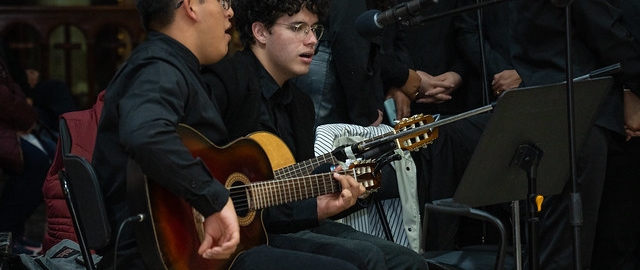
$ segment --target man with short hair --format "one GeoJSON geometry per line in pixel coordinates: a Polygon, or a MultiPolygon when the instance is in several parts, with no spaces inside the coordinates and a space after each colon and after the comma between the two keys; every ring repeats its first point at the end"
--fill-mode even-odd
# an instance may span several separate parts
{"type": "MultiPolygon", "coordinates": [[[[238,219],[229,190],[214,178],[202,160],[194,158],[177,133],[180,124],[190,125],[215,144],[224,145],[231,141],[217,106],[209,97],[199,72],[201,65],[212,64],[223,58],[227,53],[230,36],[226,32],[231,26],[230,19],[234,13],[227,0],[137,0],[137,6],[144,26],[148,33],[147,40],[138,46],[113,78],[106,90],[105,102],[100,121],[93,158],[93,163],[103,191],[112,233],[110,245],[97,251],[103,257],[100,268],[115,268],[114,257],[117,253],[117,266],[121,269],[142,269],[151,267],[144,263],[142,241],[134,236],[133,225],[125,222],[136,215],[127,203],[127,168],[129,159],[133,159],[147,178],[185,201],[205,218],[203,224],[204,235],[197,252],[204,259],[233,260],[232,269],[356,269],[344,262],[328,257],[259,245],[236,256],[240,241],[240,231],[238,219]]],[[[356,200],[349,196],[360,189],[353,178],[336,174],[335,178],[344,186],[355,186],[342,192],[344,200],[356,200]]]]}
{"type": "MultiPolygon", "coordinates": [[[[221,110],[225,124],[232,138],[243,137],[257,131],[266,131],[275,134],[284,141],[298,162],[314,158],[313,145],[315,136],[314,127],[314,106],[310,97],[299,89],[291,79],[308,72],[317,43],[323,33],[323,26],[318,23],[327,11],[327,0],[296,0],[274,1],[234,0],[232,4],[236,13],[235,24],[245,49],[213,65],[203,67],[203,79],[212,92],[212,97],[221,110]]],[[[329,194],[276,207],[271,207],[264,211],[263,219],[269,238],[269,245],[279,248],[318,254],[343,260],[361,269],[428,269],[425,260],[412,250],[381,238],[357,231],[349,226],[335,222],[329,218],[346,214],[351,207],[359,207],[355,199],[365,190],[359,190],[348,196],[341,194],[329,194]]]]}

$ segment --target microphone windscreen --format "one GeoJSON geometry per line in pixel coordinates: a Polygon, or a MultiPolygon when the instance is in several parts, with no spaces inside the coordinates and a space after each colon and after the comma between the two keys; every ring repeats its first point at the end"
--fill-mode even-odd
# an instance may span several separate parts
{"type": "Polygon", "coordinates": [[[331,172],[333,169],[333,164],[329,163],[323,163],[317,167],[310,173],[311,175],[315,174],[326,173],[331,172]]]}
{"type": "Polygon", "coordinates": [[[370,38],[374,37],[378,35],[382,32],[382,28],[377,24],[376,19],[376,15],[380,13],[379,11],[374,9],[375,10],[370,10],[362,14],[356,19],[355,24],[355,28],[358,34],[366,38],[370,38]]]}

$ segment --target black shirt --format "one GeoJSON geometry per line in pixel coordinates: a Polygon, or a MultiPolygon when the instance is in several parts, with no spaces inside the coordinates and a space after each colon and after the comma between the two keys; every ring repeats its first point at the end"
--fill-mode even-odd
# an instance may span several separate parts
{"type": "Polygon", "coordinates": [[[215,104],[211,102],[199,75],[199,61],[185,46],[168,36],[155,32],[150,32],[146,41],[137,47],[109,84],[106,90],[105,102],[101,117],[92,161],[101,185],[112,224],[112,231],[116,233],[120,223],[132,214],[128,211],[126,192],[126,175],[128,158],[133,157],[147,177],[180,196],[206,217],[221,210],[229,199],[228,190],[212,177],[202,162],[193,158],[174,130],[181,122],[193,127],[214,143],[225,143],[228,139],[227,132],[215,104]]]}
{"type": "Polygon", "coordinates": [[[291,84],[288,80],[282,87],[280,87],[262,65],[259,65],[258,72],[259,83],[262,89],[262,101],[261,111],[263,112],[260,117],[260,124],[263,130],[271,130],[286,143],[291,151],[295,153],[295,142],[293,134],[293,128],[286,109],[293,101],[291,86],[291,84]]]}
{"type": "MultiPolygon", "coordinates": [[[[314,120],[314,105],[309,96],[296,87],[292,82],[288,81],[280,88],[275,81],[266,71],[256,57],[250,50],[246,49],[226,58],[215,64],[203,67],[202,74],[204,80],[220,110],[229,133],[232,140],[249,135],[254,132],[263,131],[275,134],[283,139],[297,161],[303,161],[314,157],[313,146],[315,137],[314,120]],[[288,120],[284,125],[285,130],[292,130],[290,135],[280,133],[272,117],[277,113],[283,114],[288,120]],[[272,109],[273,98],[283,93],[282,108],[272,109]]],[[[269,233],[284,233],[297,231],[318,226],[317,211],[317,202],[316,198],[312,198],[275,207],[267,208],[263,214],[263,222],[269,233]]]]}

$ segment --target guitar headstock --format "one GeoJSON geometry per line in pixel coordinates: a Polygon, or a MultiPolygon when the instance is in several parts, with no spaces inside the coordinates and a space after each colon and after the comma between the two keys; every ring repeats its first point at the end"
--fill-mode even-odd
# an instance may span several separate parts
{"type": "Polygon", "coordinates": [[[354,177],[357,182],[362,183],[365,188],[368,192],[377,190],[380,186],[381,182],[381,173],[376,170],[377,163],[373,160],[369,159],[367,160],[357,160],[352,162],[349,166],[347,172],[354,177]]]}
{"type": "Polygon", "coordinates": [[[417,129],[420,127],[435,121],[434,117],[431,115],[418,114],[410,117],[402,119],[394,128],[397,133],[406,133],[406,135],[401,136],[398,140],[401,148],[405,150],[412,151],[417,150],[422,147],[425,147],[438,137],[438,128],[424,129],[417,129]]]}

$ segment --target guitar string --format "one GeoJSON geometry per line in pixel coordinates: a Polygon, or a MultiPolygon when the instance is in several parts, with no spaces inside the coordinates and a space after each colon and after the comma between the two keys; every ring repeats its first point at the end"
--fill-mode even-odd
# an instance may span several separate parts
{"type": "Polygon", "coordinates": [[[253,191],[255,202],[254,204],[263,205],[266,203],[277,204],[285,203],[292,200],[285,200],[292,197],[291,196],[295,191],[295,195],[306,196],[310,197],[315,194],[320,194],[322,189],[326,190],[326,179],[325,182],[318,182],[317,179],[321,178],[327,178],[326,175],[314,175],[313,178],[317,178],[309,185],[303,185],[301,189],[299,182],[298,183],[289,179],[265,182],[259,182],[252,185],[236,186],[232,192],[232,197],[235,198],[234,203],[237,201],[239,211],[240,210],[249,210],[250,208],[246,193],[247,188],[253,191]],[[297,185],[298,189],[291,189],[281,188],[276,190],[273,182],[283,182],[285,181],[291,182],[286,185],[297,185]],[[324,185],[319,184],[324,183],[324,185]]]}
{"type": "MultiPolygon", "coordinates": [[[[328,161],[334,161],[333,156],[329,153],[319,156],[318,157],[288,166],[274,171],[274,175],[279,179],[297,177],[301,177],[310,173],[310,168],[314,168],[328,161]]],[[[303,194],[309,194],[308,190],[312,190],[314,189],[309,189],[304,185],[304,189],[299,191],[300,196],[306,196],[303,194]]],[[[246,201],[243,206],[248,209],[249,207],[246,201]]],[[[240,187],[243,189],[238,192],[244,193],[244,187],[240,187]]],[[[289,193],[284,195],[291,195],[289,193]]],[[[320,189],[317,186],[316,189],[320,189]]]]}
{"type": "Polygon", "coordinates": [[[304,162],[299,163],[279,169],[274,171],[275,176],[279,179],[293,177],[297,177],[309,174],[312,170],[314,168],[322,164],[330,162],[335,164],[335,161],[331,153],[326,154],[322,155],[310,160],[302,161],[304,162]]]}
{"type": "MultiPolygon", "coordinates": [[[[261,205],[270,204],[274,205],[287,203],[293,201],[298,198],[298,194],[302,198],[309,198],[323,194],[327,194],[339,191],[339,181],[331,181],[332,177],[327,181],[328,177],[332,176],[332,173],[322,173],[294,179],[285,179],[253,183],[248,185],[232,186],[230,189],[230,195],[234,203],[236,210],[243,211],[252,210],[246,193],[247,189],[252,190],[254,194],[255,204],[261,205]],[[289,188],[283,187],[279,188],[274,185],[275,183],[291,182],[285,186],[294,186],[294,188],[289,188]],[[300,180],[307,180],[312,184],[300,186],[300,180]],[[259,197],[257,194],[263,195],[259,197]],[[292,194],[294,199],[292,201],[292,194]]],[[[350,173],[346,171],[341,171],[342,174],[350,173]]],[[[257,209],[265,208],[261,206],[257,209]]]]}

